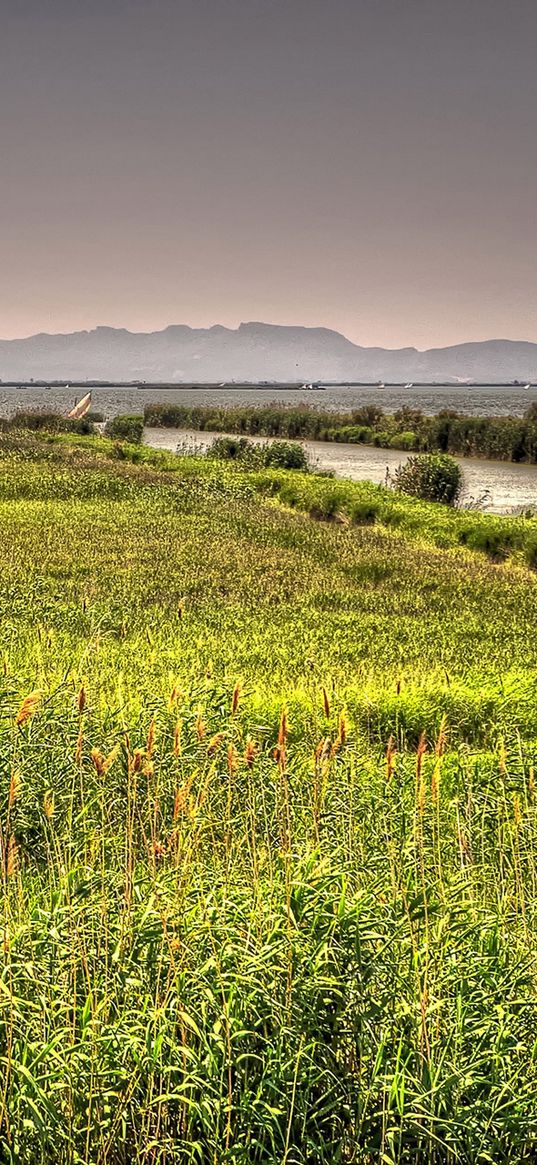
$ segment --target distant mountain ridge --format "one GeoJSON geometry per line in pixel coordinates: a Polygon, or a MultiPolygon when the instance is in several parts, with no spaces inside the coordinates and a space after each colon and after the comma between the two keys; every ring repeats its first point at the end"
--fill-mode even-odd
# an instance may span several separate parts
{"type": "Polygon", "coordinates": [[[220,325],[198,330],[184,325],[172,325],[160,331],[141,333],[107,327],[67,334],[40,334],[22,339],[0,341],[0,380],[129,380],[169,382],[269,381],[356,380],[431,381],[462,377],[498,382],[515,380],[537,380],[537,343],[496,339],[422,351],[415,348],[389,349],[357,346],[340,333],[329,329],[249,322],[233,330],[220,325]]]}

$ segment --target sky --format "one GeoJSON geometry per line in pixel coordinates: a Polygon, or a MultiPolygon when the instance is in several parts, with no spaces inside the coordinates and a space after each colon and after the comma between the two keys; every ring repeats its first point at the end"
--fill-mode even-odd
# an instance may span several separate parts
{"type": "Polygon", "coordinates": [[[199,327],[252,320],[336,328],[358,344],[422,348],[496,336],[537,341],[537,0],[0,0],[0,335],[5,338],[110,325],[144,332],[180,322],[199,327]]]}

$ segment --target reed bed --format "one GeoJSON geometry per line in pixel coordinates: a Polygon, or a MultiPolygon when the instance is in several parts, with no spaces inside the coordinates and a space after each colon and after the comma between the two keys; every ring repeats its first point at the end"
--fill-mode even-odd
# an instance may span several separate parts
{"type": "Polygon", "coordinates": [[[532,1162],[537,1141],[536,1077],[537,741],[535,575],[522,563],[495,564],[465,548],[439,549],[413,531],[317,521],[260,493],[251,475],[184,461],[181,471],[107,460],[88,443],[44,445],[20,439],[0,460],[3,655],[0,664],[0,1057],[0,1160],[40,1165],[240,1163],[439,1163],[532,1162]]]}
{"type": "Polygon", "coordinates": [[[145,409],[145,424],[151,427],[171,427],[296,439],[307,439],[363,444],[409,451],[438,452],[508,461],[535,463],[537,459],[537,404],[531,404],[524,417],[508,416],[475,416],[448,410],[430,416],[411,406],[402,407],[394,414],[387,414],[378,404],[372,403],[344,412],[310,406],[304,403],[296,406],[275,403],[261,406],[192,406],[172,404],[148,404],[145,409]]]}

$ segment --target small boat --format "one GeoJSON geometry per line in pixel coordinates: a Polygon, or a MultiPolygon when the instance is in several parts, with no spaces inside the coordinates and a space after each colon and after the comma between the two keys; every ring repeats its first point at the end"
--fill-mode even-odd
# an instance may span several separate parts
{"type": "Polygon", "coordinates": [[[409,383],[405,383],[404,386],[405,389],[409,389],[413,387],[413,382],[407,382],[409,383]]]}
{"type": "Polygon", "coordinates": [[[385,387],[385,383],[381,381],[380,380],[377,384],[377,388],[382,389],[386,388],[385,387]]]}
{"type": "Polygon", "coordinates": [[[531,383],[527,383],[524,387],[526,389],[530,389],[532,387],[531,383]]]}
{"type": "Polygon", "coordinates": [[[90,409],[92,400],[92,393],[90,391],[79,401],[67,415],[67,419],[82,419],[90,409]]]}

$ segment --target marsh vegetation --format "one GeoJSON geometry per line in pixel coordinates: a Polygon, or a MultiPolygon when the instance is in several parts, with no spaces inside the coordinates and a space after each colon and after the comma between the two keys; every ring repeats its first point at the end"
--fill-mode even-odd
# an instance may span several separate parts
{"type": "Polygon", "coordinates": [[[1,609],[0,734],[1,798],[0,1158],[7,1162],[118,1165],[405,1163],[531,1162],[536,1144],[537,703],[537,521],[466,514],[371,486],[270,467],[246,469],[232,460],[181,458],[82,434],[0,434],[1,609]]]}

